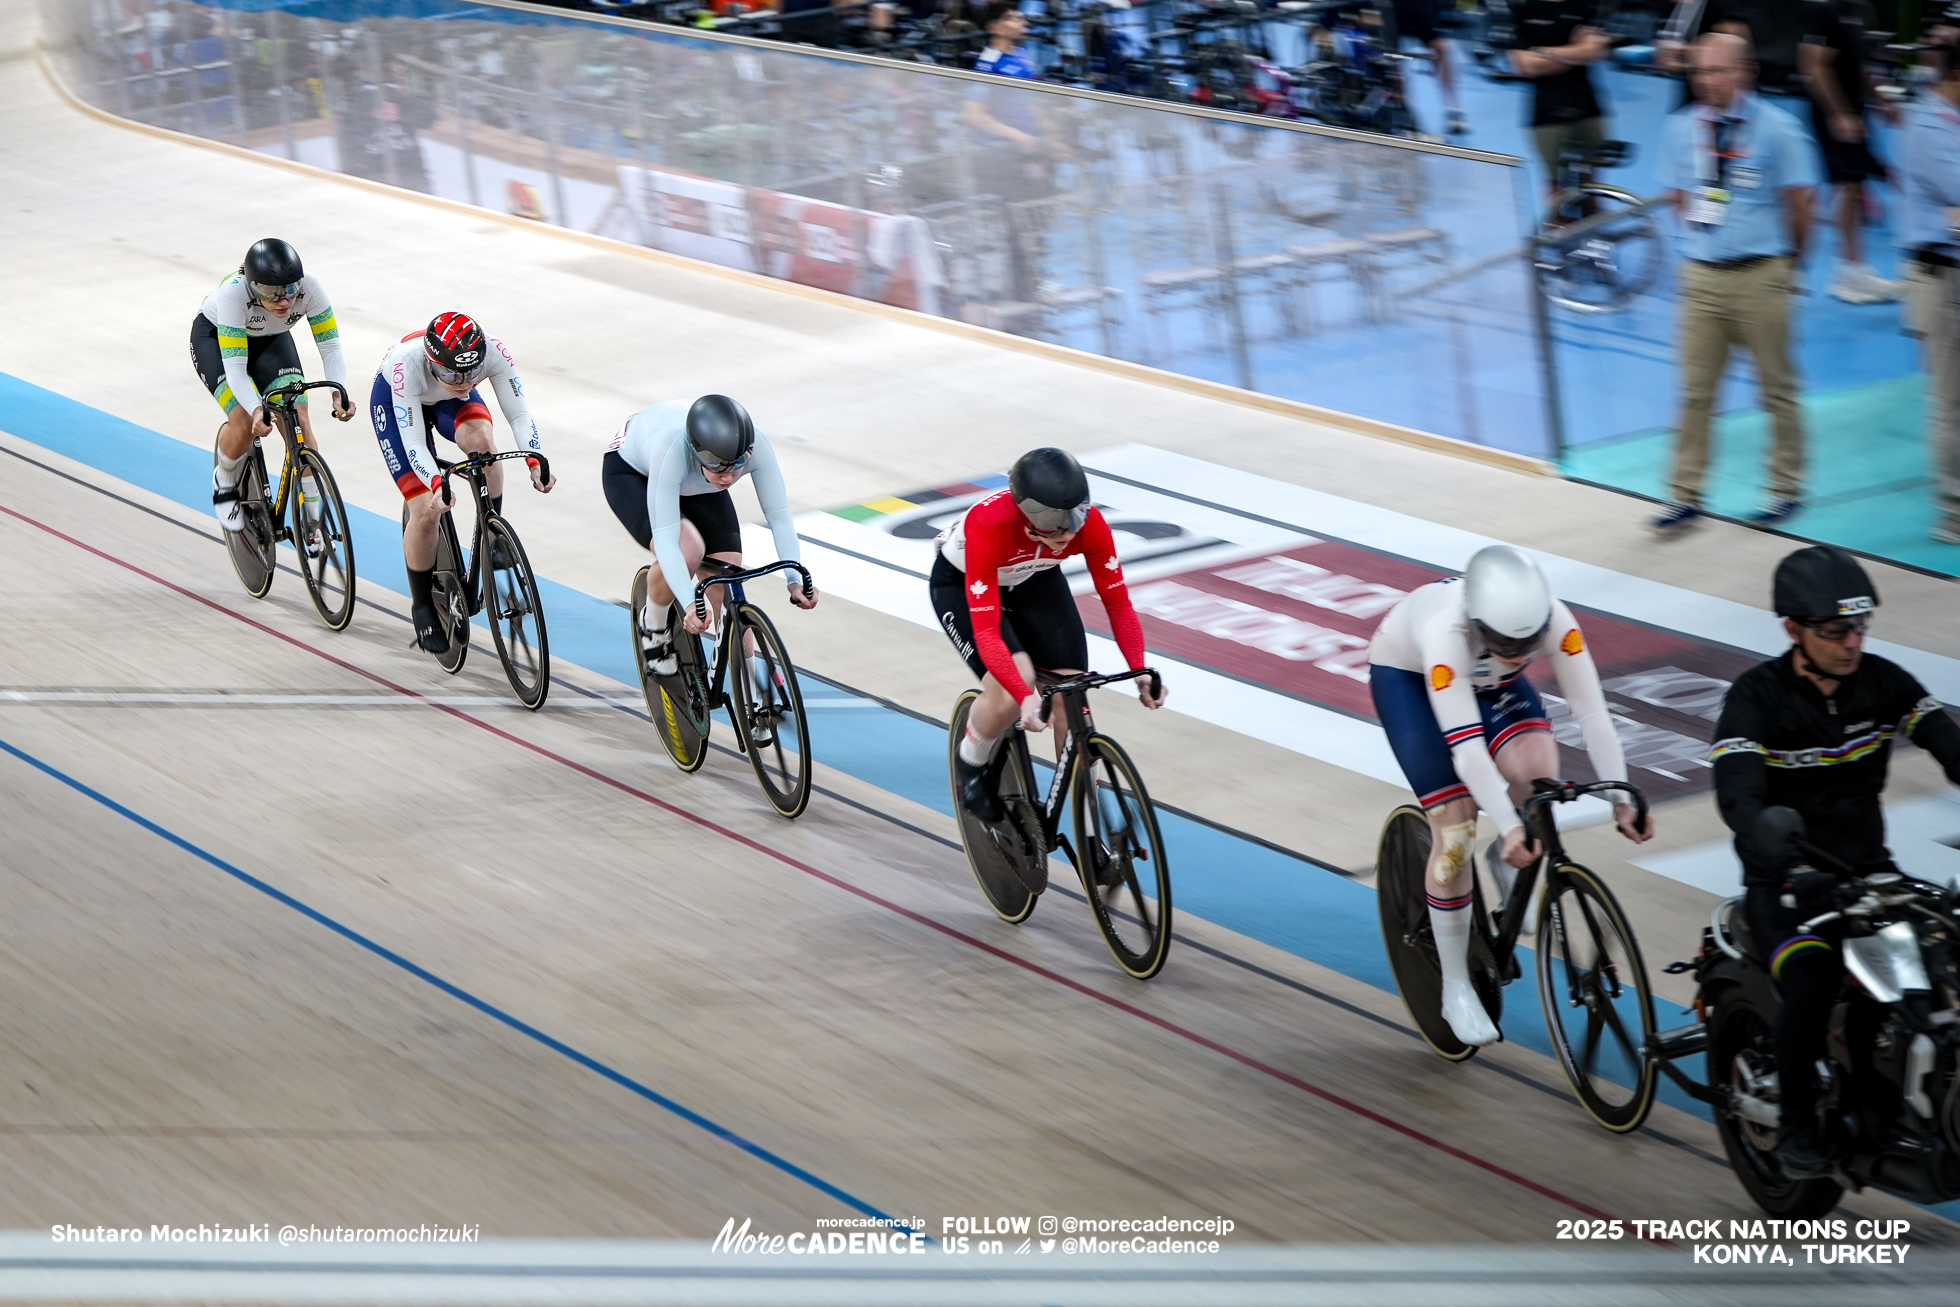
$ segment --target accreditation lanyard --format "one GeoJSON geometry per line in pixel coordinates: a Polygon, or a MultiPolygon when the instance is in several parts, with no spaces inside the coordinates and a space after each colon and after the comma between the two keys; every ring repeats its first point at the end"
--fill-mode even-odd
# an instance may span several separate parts
{"type": "MultiPolygon", "coordinates": [[[[1732,195],[1730,184],[1750,190],[1760,186],[1761,171],[1735,162],[1750,158],[1746,133],[1749,119],[1729,117],[1729,137],[1725,148],[1718,140],[1717,115],[1711,108],[1704,106],[1697,111],[1696,175],[1697,185],[1691,195],[1687,215],[1689,222],[1711,227],[1724,225],[1732,195]]],[[[1739,99],[1732,109],[1747,107],[1739,99]]]]}

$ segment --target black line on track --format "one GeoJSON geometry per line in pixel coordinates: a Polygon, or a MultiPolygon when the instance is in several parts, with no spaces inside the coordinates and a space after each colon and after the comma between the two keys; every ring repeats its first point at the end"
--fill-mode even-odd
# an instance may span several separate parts
{"type": "MultiPolygon", "coordinates": [[[[1414,1040],[1422,1036],[1413,1028],[1212,945],[1204,944],[1172,929],[1175,942],[1414,1040]]],[[[0,444],[0,452],[221,545],[222,537],[0,444]]],[[[1319,859],[1190,812],[1153,800],[1157,808],[1351,880],[1355,874],[1319,859]]],[[[965,852],[958,842],[813,782],[812,791],[945,847],[965,852]]],[[[855,688],[834,678],[798,666],[799,674],[946,731],[948,724],[888,698],[855,688]]],[[[1568,1091],[1511,1068],[1473,1059],[1467,1064],[1503,1077],[1564,1102],[1569,1098],[1568,1091]]],[[[556,674],[552,679],[574,693],[606,703],[611,708],[651,724],[650,714],[628,702],[622,702],[556,674]]],[[[1646,1125],[1641,1133],[1707,1161],[1727,1168],[1727,1161],[1694,1144],[1646,1125]]],[[[409,622],[408,616],[359,596],[356,601],[403,622],[409,622]]],[[[1209,507],[1223,507],[1138,482],[1129,483],[1209,507]]],[[[1240,512],[1240,516],[1308,534],[1303,528],[1240,512]]],[[[742,757],[739,751],[710,740],[710,747],[730,757],[742,757]]],[[[1054,884],[1054,889],[1078,902],[1087,902],[1082,894],[1054,884]]],[[[279,569],[297,575],[297,570],[283,563],[279,569]]]]}

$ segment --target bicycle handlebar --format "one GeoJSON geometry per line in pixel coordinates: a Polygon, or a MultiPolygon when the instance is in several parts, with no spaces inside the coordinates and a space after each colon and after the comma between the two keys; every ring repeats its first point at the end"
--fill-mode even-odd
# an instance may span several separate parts
{"type": "Polygon", "coordinates": [[[334,390],[342,403],[351,408],[351,402],[345,388],[341,383],[329,380],[323,380],[305,383],[288,383],[276,386],[261,397],[270,405],[288,405],[294,403],[305,392],[313,389],[330,388],[334,390]]]}
{"type": "Polygon", "coordinates": [[[759,578],[778,571],[792,570],[799,574],[805,595],[814,594],[814,586],[809,571],[802,563],[790,560],[779,560],[773,563],[750,570],[729,569],[714,577],[697,581],[692,603],[697,619],[705,623],[708,617],[705,594],[713,586],[739,583],[759,578]]]}
{"type": "Polygon", "coordinates": [[[1162,693],[1161,675],[1153,668],[1145,667],[1114,674],[1084,673],[1066,680],[1053,683],[1039,692],[1042,698],[1040,719],[1045,727],[1050,719],[1050,706],[1054,695],[1085,691],[1119,682],[1149,678],[1151,697],[1160,697],[1162,693]]]}
{"type": "Polygon", "coordinates": [[[479,470],[497,461],[523,457],[528,465],[539,467],[540,481],[547,483],[551,480],[548,459],[544,454],[525,450],[514,450],[487,454],[471,454],[468,458],[458,461],[447,460],[437,456],[436,460],[439,470],[433,489],[441,494],[444,505],[453,505],[453,496],[448,484],[449,478],[442,474],[460,471],[465,475],[473,478],[479,470]]]}
{"type": "Polygon", "coordinates": [[[1527,826],[1535,810],[1553,803],[1571,802],[1588,795],[1610,790],[1622,791],[1629,795],[1636,811],[1635,829],[1646,828],[1649,809],[1648,799],[1637,785],[1622,781],[1603,781],[1584,784],[1545,778],[1539,778],[1533,782],[1536,792],[1525,800],[1523,807],[1527,826]]]}

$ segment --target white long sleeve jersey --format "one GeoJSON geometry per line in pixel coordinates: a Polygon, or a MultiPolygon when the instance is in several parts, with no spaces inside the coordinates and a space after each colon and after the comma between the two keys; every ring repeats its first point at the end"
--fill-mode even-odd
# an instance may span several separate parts
{"type": "Polygon", "coordinates": [[[1522,675],[1532,658],[1549,658],[1561,693],[1566,699],[1599,780],[1627,780],[1624,756],[1595,666],[1573,613],[1561,600],[1553,599],[1551,619],[1539,646],[1525,663],[1512,668],[1486,654],[1472,632],[1460,576],[1429,583],[1413,591],[1384,617],[1370,645],[1370,663],[1423,675],[1430,708],[1449,748],[1454,767],[1482,809],[1504,833],[1521,825],[1505,782],[1485,744],[1477,692],[1494,690],[1522,675]]]}
{"type": "MultiPolygon", "coordinates": [[[[429,369],[423,343],[423,330],[405,335],[383,358],[378,375],[388,388],[394,423],[401,436],[402,452],[425,486],[432,486],[438,470],[433,464],[421,409],[458,398],[437,381],[429,369]]],[[[512,354],[499,338],[485,334],[487,367],[477,386],[489,383],[512,434],[517,448],[543,454],[541,431],[529,409],[512,354]]]]}
{"type": "Polygon", "coordinates": [[[348,377],[337,321],[328,296],[315,276],[305,275],[287,315],[274,317],[257,297],[241,271],[234,271],[216,286],[201,304],[201,313],[215,328],[226,380],[233,397],[247,413],[255,412],[263,402],[248,372],[249,338],[286,334],[303,319],[307,322],[320,354],[325,378],[346,385],[348,377]]]}
{"type": "MultiPolygon", "coordinates": [[[[694,593],[694,584],[680,545],[681,527],[680,496],[717,493],[705,477],[685,438],[685,423],[691,401],[675,400],[652,404],[631,416],[608,447],[648,480],[647,501],[654,553],[672,593],[683,600],[694,593]]],[[[780,466],[766,435],[758,428],[744,474],[750,476],[775,544],[778,559],[801,562],[800,547],[780,466]]],[[[801,584],[795,573],[783,573],[791,587],[801,584]]]]}

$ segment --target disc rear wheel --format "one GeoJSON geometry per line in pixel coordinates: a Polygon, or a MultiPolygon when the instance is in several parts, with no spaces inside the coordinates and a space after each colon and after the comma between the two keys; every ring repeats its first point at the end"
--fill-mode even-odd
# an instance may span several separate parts
{"type": "Polygon", "coordinates": [[[439,666],[453,674],[459,671],[467,658],[471,624],[471,603],[460,550],[451,519],[445,514],[438,523],[437,555],[431,583],[438,627],[448,639],[448,649],[438,656],[439,666]]]}
{"type": "Polygon", "coordinates": [[[730,654],[738,732],[741,744],[771,805],[783,816],[795,819],[808,807],[811,791],[811,755],[808,726],[796,673],[767,614],[753,604],[743,603],[734,612],[734,630],[738,645],[730,654]]]}
{"type": "Polygon", "coordinates": [[[298,451],[300,478],[293,520],[297,527],[295,545],[311,599],[329,630],[344,630],[351,621],[355,598],[355,561],[347,516],[336,483],[323,458],[308,445],[298,451]]]}
{"type": "Polygon", "coordinates": [[[269,591],[276,568],[277,525],[273,520],[266,496],[266,477],[261,451],[254,446],[240,465],[237,486],[243,526],[239,531],[223,531],[228,552],[236,572],[247,593],[256,598],[263,598],[269,591]]]}
{"type": "Polygon", "coordinates": [[[547,698],[550,682],[548,637],[535,577],[515,532],[501,516],[491,516],[484,522],[486,595],[485,610],[498,654],[514,692],[525,707],[536,711],[547,698]]]}
{"type": "MultiPolygon", "coordinates": [[[[1409,805],[1393,812],[1385,825],[1378,850],[1377,873],[1378,908],[1387,956],[1410,1017],[1429,1046],[1449,1061],[1462,1061],[1474,1055],[1478,1047],[1461,1042],[1442,1013],[1442,974],[1428,908],[1426,873],[1432,838],[1428,821],[1421,809],[1409,805]]],[[[1480,941],[1486,922],[1479,888],[1471,871],[1475,923],[1469,956],[1473,985],[1494,1023],[1501,1015],[1501,990],[1488,957],[1488,949],[1480,941]]]]}
{"type": "Polygon", "coordinates": [[[952,786],[953,805],[970,869],[990,906],[1003,921],[1019,924],[1032,913],[1040,895],[1035,885],[1046,887],[1046,852],[1028,795],[1033,793],[1025,745],[1019,733],[1011,731],[998,743],[987,773],[1002,804],[1002,819],[989,824],[967,810],[960,793],[957,748],[965,734],[969,712],[981,691],[968,689],[956,703],[949,729],[948,775],[952,786]]]}
{"type": "Polygon", "coordinates": [[[698,770],[705,762],[710,719],[706,706],[705,677],[701,674],[699,641],[681,631],[678,610],[671,604],[668,610],[668,630],[676,635],[677,672],[669,677],[657,674],[648,662],[641,637],[640,615],[646,603],[649,568],[642,567],[634,579],[629,625],[643,692],[654,728],[673,761],[684,773],[698,770]]]}

